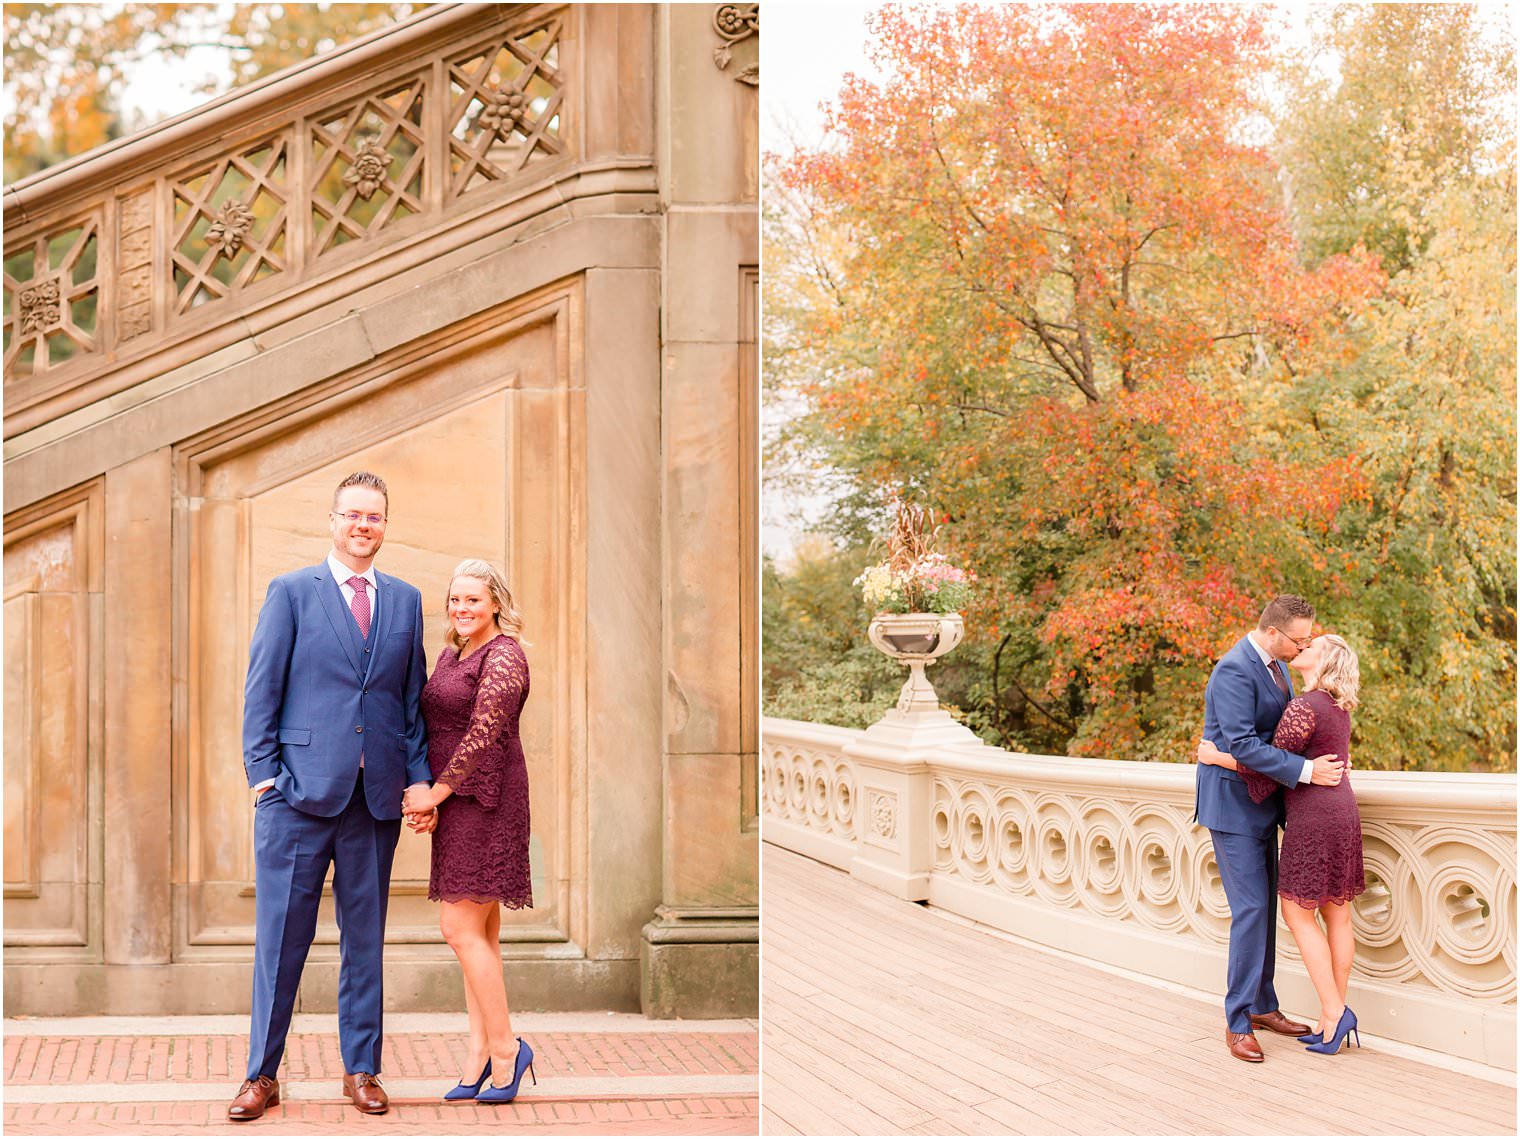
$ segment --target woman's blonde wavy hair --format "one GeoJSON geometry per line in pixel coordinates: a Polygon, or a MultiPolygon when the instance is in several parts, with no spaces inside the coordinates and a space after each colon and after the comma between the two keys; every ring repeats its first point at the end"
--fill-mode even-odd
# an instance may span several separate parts
{"type": "MultiPolygon", "coordinates": [[[[525,644],[522,638],[523,618],[516,606],[504,577],[492,564],[482,559],[462,560],[453,570],[445,593],[445,612],[448,612],[448,597],[454,580],[461,576],[469,576],[485,583],[490,597],[497,609],[493,619],[499,631],[525,644]]],[[[447,621],[446,643],[457,651],[462,650],[465,642],[457,633],[451,621],[447,621]]]]}
{"type": "Polygon", "coordinates": [[[1358,706],[1360,682],[1358,657],[1343,638],[1334,634],[1323,634],[1319,639],[1323,641],[1319,671],[1312,687],[1323,691],[1332,696],[1338,706],[1349,713],[1358,706]]]}

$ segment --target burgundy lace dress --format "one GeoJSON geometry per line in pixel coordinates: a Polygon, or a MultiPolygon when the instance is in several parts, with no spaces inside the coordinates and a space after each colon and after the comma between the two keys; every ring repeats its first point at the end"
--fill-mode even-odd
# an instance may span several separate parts
{"type": "Polygon", "coordinates": [[[455,649],[445,648],[423,690],[421,705],[428,731],[429,761],[435,782],[447,784],[454,793],[440,805],[438,822],[432,838],[429,896],[430,900],[498,902],[514,909],[532,906],[529,852],[530,822],[527,772],[519,735],[519,716],[529,691],[529,672],[523,649],[515,639],[502,634],[461,662],[455,649]]]}
{"type": "MultiPolygon", "coordinates": [[[[1365,890],[1361,828],[1358,808],[1348,773],[1336,787],[1300,783],[1285,790],[1286,819],[1279,860],[1278,896],[1310,909],[1329,903],[1345,903],[1365,890]]],[[[1272,742],[1276,747],[1310,758],[1334,753],[1344,761],[1349,758],[1350,717],[1327,692],[1312,690],[1292,700],[1283,713],[1272,742]]],[[[1281,787],[1276,782],[1242,765],[1239,770],[1254,801],[1262,802],[1281,787]]]]}

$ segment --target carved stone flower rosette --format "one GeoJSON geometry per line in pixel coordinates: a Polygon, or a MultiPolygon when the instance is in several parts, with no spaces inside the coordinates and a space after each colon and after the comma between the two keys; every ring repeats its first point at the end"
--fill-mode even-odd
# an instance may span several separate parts
{"type": "Polygon", "coordinates": [[[205,235],[206,245],[217,249],[220,255],[230,259],[236,256],[253,225],[254,216],[247,206],[235,200],[229,200],[223,204],[215,220],[205,235]]]}
{"type": "Polygon", "coordinates": [[[522,92],[512,88],[499,88],[480,94],[484,105],[476,119],[476,128],[492,133],[503,142],[526,121],[529,110],[527,96],[522,92]]]}
{"type": "MultiPolygon", "coordinates": [[[[721,4],[714,11],[712,21],[713,29],[724,42],[713,50],[714,64],[721,70],[727,70],[733,56],[732,45],[758,34],[758,3],[734,4],[721,4]]],[[[758,64],[752,64],[741,69],[734,77],[737,81],[753,86],[758,86],[758,64]]]]}
{"type": "Polygon", "coordinates": [[[366,137],[362,141],[349,168],[343,176],[344,183],[355,188],[356,193],[365,200],[369,200],[384,180],[387,166],[393,161],[393,157],[380,146],[376,138],[366,137]]]}
{"type": "Polygon", "coordinates": [[[61,323],[61,293],[58,280],[51,279],[33,284],[20,291],[18,299],[20,330],[23,334],[43,331],[61,323]]]}

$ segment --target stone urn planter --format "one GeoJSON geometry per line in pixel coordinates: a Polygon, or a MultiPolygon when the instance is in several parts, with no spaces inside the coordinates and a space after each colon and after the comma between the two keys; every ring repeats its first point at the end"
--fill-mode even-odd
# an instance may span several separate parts
{"type": "Polygon", "coordinates": [[[908,665],[911,672],[901,691],[896,707],[902,713],[932,712],[938,710],[937,696],[925,673],[925,666],[955,648],[961,641],[964,630],[963,618],[957,613],[878,613],[868,626],[868,635],[873,645],[881,652],[908,665]]]}

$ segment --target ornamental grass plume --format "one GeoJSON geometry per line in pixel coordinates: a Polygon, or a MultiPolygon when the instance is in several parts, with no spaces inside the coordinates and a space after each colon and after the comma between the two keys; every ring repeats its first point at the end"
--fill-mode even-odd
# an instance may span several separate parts
{"type": "Polygon", "coordinates": [[[887,557],[882,562],[866,567],[854,583],[862,589],[863,600],[874,612],[897,613],[928,612],[941,614],[955,612],[969,599],[976,574],[950,564],[944,555],[933,550],[938,529],[929,527],[927,510],[897,499],[894,524],[887,540],[887,557]]]}

